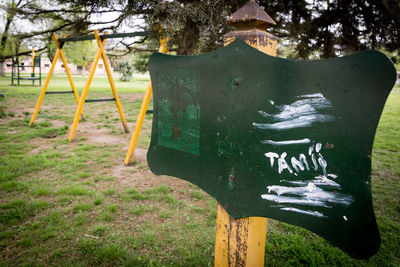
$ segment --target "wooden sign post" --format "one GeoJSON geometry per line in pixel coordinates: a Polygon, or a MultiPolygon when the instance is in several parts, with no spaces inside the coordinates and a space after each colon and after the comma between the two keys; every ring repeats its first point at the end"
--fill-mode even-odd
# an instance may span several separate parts
{"type": "MultiPolygon", "coordinates": [[[[216,232],[215,253],[215,266],[225,267],[226,266],[264,266],[264,261],[267,226],[267,218],[259,217],[252,217],[237,219],[233,219],[219,203],[217,210],[216,232]]],[[[224,46],[229,44],[239,37],[258,50],[272,56],[276,56],[277,44],[277,38],[273,35],[265,31],[266,27],[276,25],[267,13],[258,5],[254,1],[250,1],[245,5],[229,17],[227,21],[229,25],[235,27],[235,31],[230,32],[224,36],[224,46]]]]}

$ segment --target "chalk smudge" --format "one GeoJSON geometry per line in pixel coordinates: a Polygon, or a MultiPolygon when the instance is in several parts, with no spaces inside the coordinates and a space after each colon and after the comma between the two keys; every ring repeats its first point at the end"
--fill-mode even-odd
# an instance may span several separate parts
{"type": "Polygon", "coordinates": [[[296,101],[288,105],[284,105],[276,106],[278,113],[272,114],[263,111],[259,111],[259,114],[266,118],[271,120],[274,123],[253,123],[254,126],[260,129],[283,130],[310,126],[316,122],[325,122],[334,120],[334,116],[327,114],[319,114],[319,110],[327,109],[332,107],[331,102],[321,94],[313,94],[297,96],[297,98],[305,98],[296,101]]]}
{"type": "Polygon", "coordinates": [[[295,140],[277,141],[269,140],[265,140],[261,141],[261,143],[266,144],[278,146],[288,145],[299,144],[307,144],[311,142],[311,140],[307,138],[303,138],[305,139],[295,140]]]}
{"type": "Polygon", "coordinates": [[[323,218],[327,218],[323,214],[317,211],[303,210],[296,208],[289,207],[285,207],[283,208],[279,208],[282,210],[294,212],[299,213],[305,214],[313,216],[323,218]]]}

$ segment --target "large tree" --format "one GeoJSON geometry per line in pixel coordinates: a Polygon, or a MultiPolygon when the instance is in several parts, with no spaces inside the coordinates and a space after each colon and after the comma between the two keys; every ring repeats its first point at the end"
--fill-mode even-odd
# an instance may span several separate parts
{"type": "Polygon", "coordinates": [[[290,43],[295,45],[295,54],[292,54],[293,57],[306,59],[313,55],[318,57],[327,58],[346,54],[366,49],[376,49],[385,48],[390,51],[398,53],[400,49],[400,0],[394,0],[290,0],[286,1],[272,0],[260,0],[260,5],[264,6],[266,11],[276,20],[277,26],[271,31],[279,37],[290,41],[290,43]]]}
{"type": "MultiPolygon", "coordinates": [[[[107,28],[115,30],[123,23],[132,24],[140,18],[145,21],[143,28],[154,31],[159,24],[163,26],[164,32],[170,39],[170,47],[179,54],[188,55],[213,50],[223,45],[222,36],[231,29],[225,22],[228,16],[245,4],[247,0],[84,0],[57,0],[59,4],[51,5],[44,0],[39,4],[33,0],[10,0],[0,7],[7,11],[5,27],[1,35],[0,48],[0,63],[12,55],[7,48],[7,39],[12,38],[18,42],[39,35],[44,36],[50,40],[49,33],[57,31],[74,35],[87,32],[90,26],[102,29],[107,28]],[[21,32],[15,26],[12,30],[13,21],[18,16],[22,19],[27,19],[41,23],[42,29],[30,32],[21,32]],[[107,12],[117,12],[118,16],[112,20],[113,24],[107,24],[111,21],[93,21],[93,15],[107,12]]],[[[364,49],[384,49],[392,53],[394,59],[398,56],[400,43],[400,1],[392,0],[260,0],[259,3],[276,22],[277,26],[268,30],[279,38],[283,52],[293,50],[287,54],[293,58],[325,58],[342,55],[364,49]]],[[[129,43],[121,41],[128,51],[156,50],[155,42],[143,43],[145,39],[129,43]]],[[[30,53],[23,51],[16,54],[30,53]]]]}
{"type": "MultiPolygon", "coordinates": [[[[27,55],[31,53],[29,46],[35,46],[37,51],[43,51],[49,48],[48,44],[52,42],[51,34],[55,32],[62,34],[85,34],[89,29],[89,27],[94,25],[102,30],[107,29],[113,29],[118,26],[120,22],[116,19],[112,19],[107,21],[96,21],[93,17],[95,9],[90,7],[81,8],[83,7],[67,4],[57,4],[57,2],[50,0],[7,0],[0,2],[0,76],[4,75],[4,63],[6,59],[16,56],[27,55]]],[[[119,11],[117,10],[96,10],[95,14],[103,14],[109,12],[119,11]]]]}
{"type": "Polygon", "coordinates": [[[107,8],[112,8],[123,9],[119,19],[124,20],[133,21],[138,19],[138,17],[145,20],[147,29],[153,31],[157,29],[157,25],[162,25],[165,34],[170,37],[170,42],[174,47],[178,54],[189,55],[194,53],[207,51],[215,49],[223,45],[222,36],[231,28],[226,25],[226,19],[230,14],[238,9],[248,1],[246,0],[223,0],[205,1],[183,0],[168,1],[168,0],[98,0],[58,0],[65,4],[79,6],[83,8],[91,7],[100,10],[107,8]]]}
{"type": "MultiPolygon", "coordinates": [[[[289,55],[294,58],[327,58],[346,54],[365,49],[384,49],[399,54],[400,41],[400,0],[289,0],[285,1],[277,0],[261,0],[257,1],[277,23],[275,27],[269,30],[281,39],[281,43],[295,50],[289,55]]],[[[119,19],[130,21],[135,20],[138,16],[144,19],[149,27],[154,29],[156,24],[162,24],[167,35],[171,37],[171,43],[178,53],[185,55],[212,50],[222,46],[222,37],[230,29],[225,22],[227,17],[242,6],[248,0],[201,0],[197,1],[191,0],[60,0],[61,2],[83,7],[90,7],[96,10],[101,10],[106,7],[110,8],[117,7],[124,10],[119,19]]]]}

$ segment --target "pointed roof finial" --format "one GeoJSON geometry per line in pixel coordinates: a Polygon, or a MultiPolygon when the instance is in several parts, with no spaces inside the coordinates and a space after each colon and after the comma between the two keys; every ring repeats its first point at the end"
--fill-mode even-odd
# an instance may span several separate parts
{"type": "Polygon", "coordinates": [[[248,27],[267,28],[276,24],[272,18],[253,0],[251,0],[241,8],[234,13],[227,19],[227,23],[232,26],[236,28],[248,27]]]}

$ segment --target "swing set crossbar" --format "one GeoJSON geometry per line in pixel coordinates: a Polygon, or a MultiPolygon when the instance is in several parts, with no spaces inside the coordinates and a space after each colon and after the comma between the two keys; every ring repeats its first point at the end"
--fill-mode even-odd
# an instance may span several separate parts
{"type": "Polygon", "coordinates": [[[21,80],[38,80],[41,78],[37,77],[21,77],[17,78],[19,77],[15,77],[11,79],[18,80],[18,79],[21,80]]]}
{"type": "MultiPolygon", "coordinates": [[[[106,39],[119,38],[131,37],[142,36],[148,36],[150,32],[146,31],[141,31],[143,32],[137,32],[121,33],[109,34],[99,35],[102,40],[106,39]]],[[[87,35],[83,36],[69,37],[57,39],[62,47],[64,43],[69,42],[81,41],[90,40],[94,40],[96,39],[94,35],[87,35]]]]}
{"type": "Polygon", "coordinates": [[[72,91],[46,91],[45,94],[61,94],[74,93],[74,91],[70,90],[72,91]]]}
{"type": "Polygon", "coordinates": [[[102,98],[100,99],[87,99],[84,101],[88,103],[91,102],[101,102],[114,101],[117,99],[113,98],[102,98]]]}

